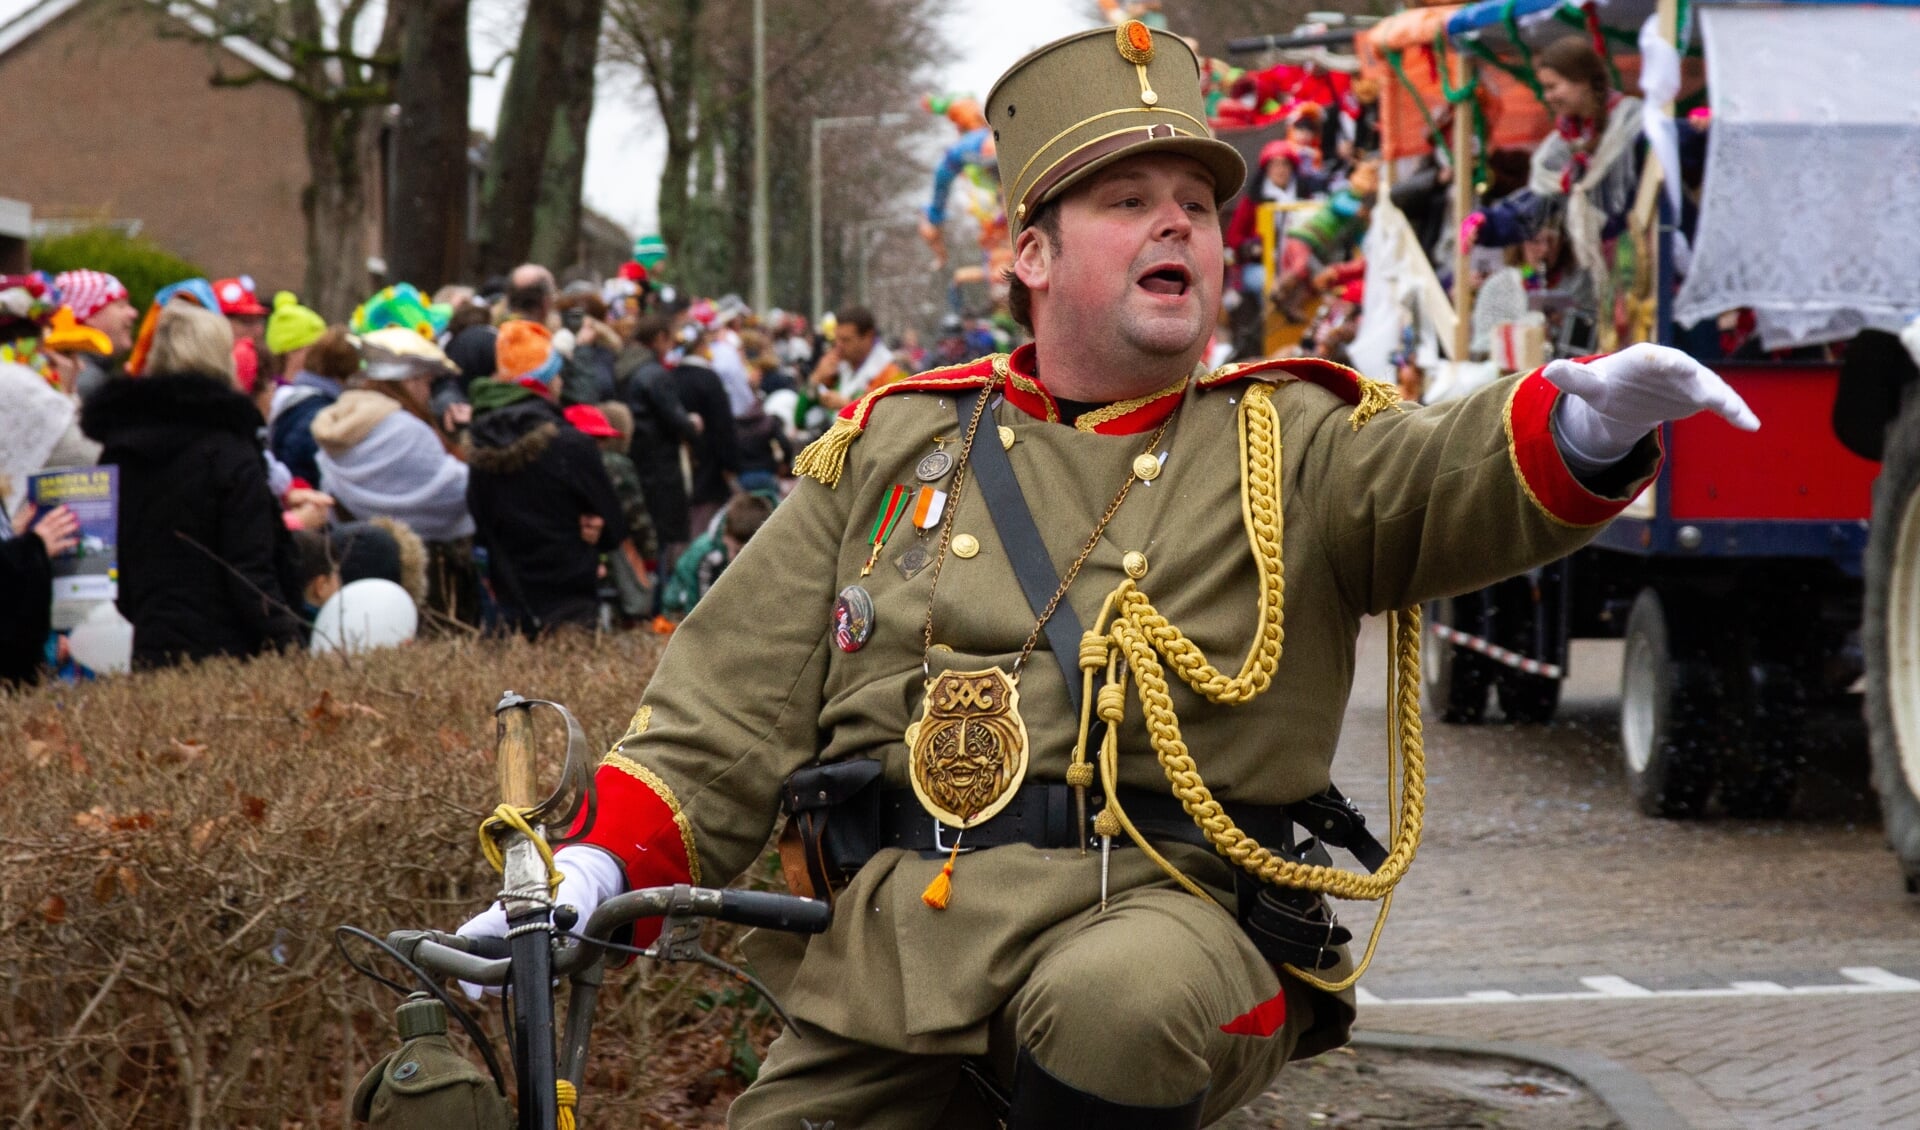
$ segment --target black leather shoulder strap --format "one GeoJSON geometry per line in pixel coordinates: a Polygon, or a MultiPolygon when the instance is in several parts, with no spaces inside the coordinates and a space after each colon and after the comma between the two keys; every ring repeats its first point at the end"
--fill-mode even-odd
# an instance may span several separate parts
{"type": "MultiPolygon", "coordinates": [[[[1036,618],[1040,616],[1059,585],[1059,576],[1035,524],[1006,451],[998,441],[990,415],[983,415],[982,435],[976,436],[968,461],[1019,584],[1036,618]]],[[[1064,597],[1044,627],[1047,642],[1061,668],[1076,717],[1082,708],[1082,676],[1077,664],[1083,628],[1069,602],[1064,597]]],[[[994,390],[988,386],[961,400],[961,420],[969,419],[980,397],[993,396],[994,390]]]]}

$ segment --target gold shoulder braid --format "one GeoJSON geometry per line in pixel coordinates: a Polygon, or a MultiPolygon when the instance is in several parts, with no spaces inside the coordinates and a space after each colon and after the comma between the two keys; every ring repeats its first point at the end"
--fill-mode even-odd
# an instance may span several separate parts
{"type": "Polygon", "coordinates": [[[1118,799],[1118,725],[1125,712],[1129,674],[1137,685],[1150,742],[1175,795],[1217,851],[1260,880],[1346,899],[1382,902],[1363,957],[1350,976],[1332,983],[1291,965],[1286,968],[1307,983],[1329,992],[1353,985],[1369,965],[1390,907],[1393,890],[1412,862],[1420,836],[1424,806],[1424,764],[1418,696],[1420,628],[1418,607],[1390,613],[1393,652],[1388,674],[1389,705],[1388,790],[1392,843],[1387,859],[1373,875],[1299,863],[1278,856],[1239,829],[1211,793],[1181,735],[1161,658],[1165,659],[1184,682],[1210,702],[1225,705],[1243,704],[1269,689],[1281,652],[1284,590],[1280,421],[1271,401],[1273,386],[1257,382],[1246,387],[1239,415],[1243,519],[1260,581],[1257,635],[1238,674],[1229,677],[1211,665],[1195,644],[1158,612],[1132,579],[1123,581],[1107,599],[1092,628],[1083,637],[1080,659],[1084,682],[1083,711],[1069,781],[1090,779],[1086,748],[1092,710],[1108,725],[1098,754],[1099,774],[1107,799],[1094,830],[1105,838],[1124,833],[1180,885],[1203,898],[1208,893],[1155,850],[1127,817],[1118,799]],[[1094,695],[1093,676],[1105,667],[1106,684],[1094,695]]]}

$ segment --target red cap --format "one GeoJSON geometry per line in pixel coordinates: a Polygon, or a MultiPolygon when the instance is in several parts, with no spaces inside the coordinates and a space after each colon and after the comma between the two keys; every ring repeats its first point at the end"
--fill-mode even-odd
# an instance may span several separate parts
{"type": "Polygon", "coordinates": [[[219,280],[212,285],[222,314],[232,316],[267,316],[271,311],[259,302],[253,280],[246,276],[219,280]]]}
{"type": "Polygon", "coordinates": [[[620,434],[611,424],[599,408],[592,405],[581,404],[564,409],[563,415],[577,430],[588,436],[598,438],[615,437],[620,434]]]}
{"type": "Polygon", "coordinates": [[[1272,161],[1278,159],[1285,160],[1296,166],[1299,164],[1299,153],[1295,146],[1283,139],[1277,139],[1267,143],[1259,152],[1257,163],[1258,167],[1263,168],[1272,161]]]}
{"type": "Polygon", "coordinates": [[[630,282],[639,283],[646,281],[649,276],[645,266],[635,261],[630,261],[622,264],[619,271],[620,277],[630,282]]]}

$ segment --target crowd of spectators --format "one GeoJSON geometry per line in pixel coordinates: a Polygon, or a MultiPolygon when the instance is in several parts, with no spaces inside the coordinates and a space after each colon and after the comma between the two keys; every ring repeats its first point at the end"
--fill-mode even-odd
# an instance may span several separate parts
{"type": "Polygon", "coordinates": [[[734,296],[688,302],[653,290],[640,271],[559,286],[550,270],[531,263],[484,287],[446,287],[429,298],[405,283],[384,288],[334,324],[285,291],[264,304],[249,279],[185,280],[163,289],[143,313],[113,276],[91,271],[0,278],[0,679],[0,684],[84,674],[49,615],[55,561],[75,548],[79,523],[66,507],[36,508],[25,487],[38,470],[112,465],[118,469],[116,611],[130,627],[132,668],[311,646],[321,609],[357,580],[398,584],[415,603],[422,631],[542,635],[571,629],[672,631],[792,487],[791,459],[852,397],[908,374],[912,342],[895,352],[867,309],[845,308],[816,328],[803,317],[753,311],[734,296]]]}

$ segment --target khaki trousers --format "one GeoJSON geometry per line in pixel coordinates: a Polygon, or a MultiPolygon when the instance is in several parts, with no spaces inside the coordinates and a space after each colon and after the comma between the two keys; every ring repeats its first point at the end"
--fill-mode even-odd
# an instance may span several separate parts
{"type": "MultiPolygon", "coordinates": [[[[1207,1087],[1204,1120],[1211,1122],[1258,1095],[1275,1077],[1312,1018],[1309,992],[1288,978],[1286,1024],[1270,1037],[1225,1034],[1219,1027],[1278,992],[1279,980],[1228,914],[1182,891],[1156,888],[1125,892],[1083,926],[1061,937],[989,1025],[987,1060],[1004,1089],[1020,1047],[1029,1048],[1043,1068],[1071,1086],[1119,1104],[1162,1106],[1186,1102],[1207,1087]]],[[[784,1032],[774,1043],[757,1081],[733,1104],[727,1123],[734,1130],[838,1130],[920,1130],[993,1126],[960,1073],[961,1057],[913,1055],[863,1045],[812,1026],[803,1040],[784,1032]]]]}

